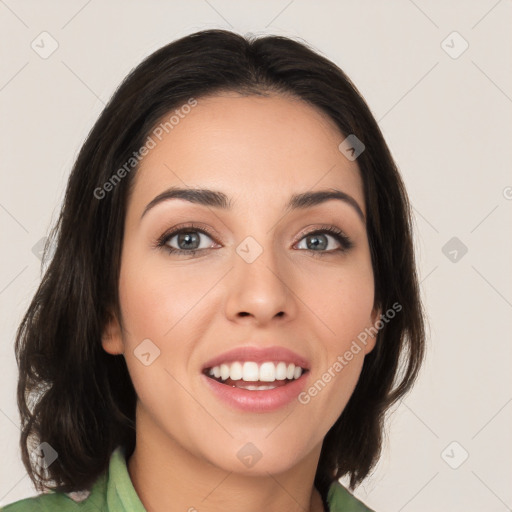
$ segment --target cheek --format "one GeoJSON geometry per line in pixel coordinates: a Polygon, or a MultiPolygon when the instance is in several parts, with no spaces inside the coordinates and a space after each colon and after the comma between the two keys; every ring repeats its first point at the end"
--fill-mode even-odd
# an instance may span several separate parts
{"type": "Polygon", "coordinates": [[[328,426],[332,426],[344,409],[356,386],[363,366],[364,358],[370,345],[365,338],[365,330],[372,326],[372,316],[374,297],[374,286],[373,273],[369,259],[358,265],[342,267],[335,274],[331,268],[316,274],[316,285],[311,291],[308,304],[326,328],[321,331],[325,333],[319,341],[324,350],[324,356],[321,361],[320,366],[312,377],[303,395],[298,398],[312,417],[322,416],[328,426]]]}
{"type": "MultiPolygon", "coordinates": [[[[190,354],[193,350],[193,343],[183,342],[197,337],[197,323],[193,321],[194,306],[204,293],[207,283],[200,279],[191,281],[180,271],[163,268],[161,263],[146,256],[146,260],[135,258],[136,252],[130,257],[125,259],[121,271],[119,284],[120,304],[123,317],[123,338],[126,364],[142,409],[164,430],[173,422],[173,411],[187,411],[188,418],[200,415],[197,406],[184,390],[180,383],[186,382],[187,373],[183,363],[189,360],[190,354]]],[[[185,436],[188,422],[184,421],[173,426],[175,433],[185,436]]]]}
{"type": "Polygon", "coordinates": [[[303,288],[308,290],[308,304],[315,315],[322,320],[326,328],[325,344],[329,352],[344,350],[345,346],[366,328],[371,325],[374,300],[374,284],[373,273],[370,261],[364,261],[360,264],[341,267],[337,272],[330,268],[325,268],[317,271],[313,280],[308,277],[304,278],[303,288]]]}
{"type": "Polygon", "coordinates": [[[192,270],[182,269],[177,266],[170,268],[163,257],[141,257],[137,260],[135,255],[125,260],[121,271],[119,287],[121,308],[126,329],[133,341],[137,339],[151,338],[163,342],[172,338],[174,332],[187,325],[193,325],[191,314],[196,306],[217,278],[207,268],[198,266],[192,270]]]}
{"type": "Polygon", "coordinates": [[[204,265],[191,268],[172,266],[160,255],[138,255],[135,248],[123,261],[119,284],[119,295],[124,327],[123,336],[126,362],[135,388],[140,399],[149,409],[158,410],[158,402],[164,398],[167,403],[176,405],[183,397],[183,391],[179,383],[186,382],[192,355],[196,345],[195,340],[201,340],[209,323],[209,311],[204,311],[205,301],[201,301],[218,280],[218,275],[209,267],[204,265]],[[140,354],[150,352],[145,361],[140,354]],[[152,362],[147,366],[143,365],[148,359],[152,362]],[[155,394],[155,388],[162,391],[155,394]]]}

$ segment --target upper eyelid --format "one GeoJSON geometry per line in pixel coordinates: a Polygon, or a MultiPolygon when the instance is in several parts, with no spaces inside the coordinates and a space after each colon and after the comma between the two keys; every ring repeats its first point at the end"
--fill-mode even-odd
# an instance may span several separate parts
{"type": "Polygon", "coordinates": [[[177,227],[169,229],[162,235],[157,239],[157,244],[160,245],[166,244],[169,240],[182,233],[187,231],[194,232],[198,232],[204,234],[209,237],[215,242],[216,242],[215,238],[219,238],[219,236],[202,227],[186,225],[186,226],[177,227]]]}
{"type": "MultiPolygon", "coordinates": [[[[212,239],[213,242],[218,243],[215,238],[219,236],[210,232],[205,228],[194,225],[186,225],[180,227],[172,228],[165,233],[158,239],[159,243],[163,245],[168,243],[168,241],[183,232],[198,232],[204,234],[212,239]]],[[[352,238],[342,229],[333,225],[322,225],[308,229],[306,228],[300,232],[294,240],[294,245],[307,236],[310,236],[317,233],[325,233],[333,238],[337,239],[337,233],[329,232],[333,229],[340,231],[342,237],[345,237],[352,244],[352,238]]],[[[205,249],[194,249],[194,251],[200,251],[205,249]]]]}

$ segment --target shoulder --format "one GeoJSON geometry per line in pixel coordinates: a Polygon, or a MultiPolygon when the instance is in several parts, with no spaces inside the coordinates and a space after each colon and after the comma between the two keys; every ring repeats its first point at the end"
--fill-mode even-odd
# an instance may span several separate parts
{"type": "Polygon", "coordinates": [[[123,511],[136,512],[146,512],[133,486],[127,469],[125,448],[121,446],[115,449],[111,455],[108,470],[99,476],[89,491],[69,493],[52,492],[21,500],[1,508],[0,512],[119,512],[123,511]]]}
{"type": "Polygon", "coordinates": [[[0,512],[101,512],[108,512],[105,503],[106,479],[104,474],[97,479],[90,491],[68,493],[58,492],[49,492],[33,497],[20,500],[4,507],[0,508],[0,512]]]}
{"type": "Polygon", "coordinates": [[[328,494],[329,512],[375,512],[359,500],[337,481],[335,481],[330,486],[328,494]]]}
{"type": "Polygon", "coordinates": [[[103,507],[104,503],[97,501],[92,494],[83,501],[76,501],[66,494],[57,492],[46,493],[34,497],[23,499],[0,509],[1,512],[72,512],[76,511],[85,512],[102,512],[107,510],[103,507]]]}

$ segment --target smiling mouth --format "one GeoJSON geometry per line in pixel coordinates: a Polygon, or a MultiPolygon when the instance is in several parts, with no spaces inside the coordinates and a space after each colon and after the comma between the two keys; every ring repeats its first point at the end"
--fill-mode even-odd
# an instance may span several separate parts
{"type": "Polygon", "coordinates": [[[261,391],[270,390],[284,386],[299,379],[302,375],[308,372],[308,370],[294,364],[281,361],[270,361],[259,363],[248,361],[242,362],[236,361],[229,363],[222,364],[210,368],[206,368],[203,372],[206,376],[224,385],[252,391],[261,391]]]}

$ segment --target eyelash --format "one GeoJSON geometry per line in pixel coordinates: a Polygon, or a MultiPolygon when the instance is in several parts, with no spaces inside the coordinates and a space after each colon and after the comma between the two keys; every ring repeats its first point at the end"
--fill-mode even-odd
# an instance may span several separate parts
{"type": "MultiPolygon", "coordinates": [[[[180,255],[187,255],[192,256],[207,249],[199,249],[185,250],[168,247],[167,242],[175,236],[184,233],[201,233],[206,235],[213,239],[215,238],[213,234],[209,232],[206,228],[192,224],[167,232],[156,240],[155,247],[165,249],[169,254],[180,255]]],[[[326,233],[330,235],[339,243],[341,247],[333,250],[325,251],[317,251],[310,249],[300,249],[313,253],[314,256],[323,256],[335,253],[345,253],[354,246],[352,240],[341,230],[333,226],[326,226],[301,234],[297,243],[310,236],[326,233]]]]}

